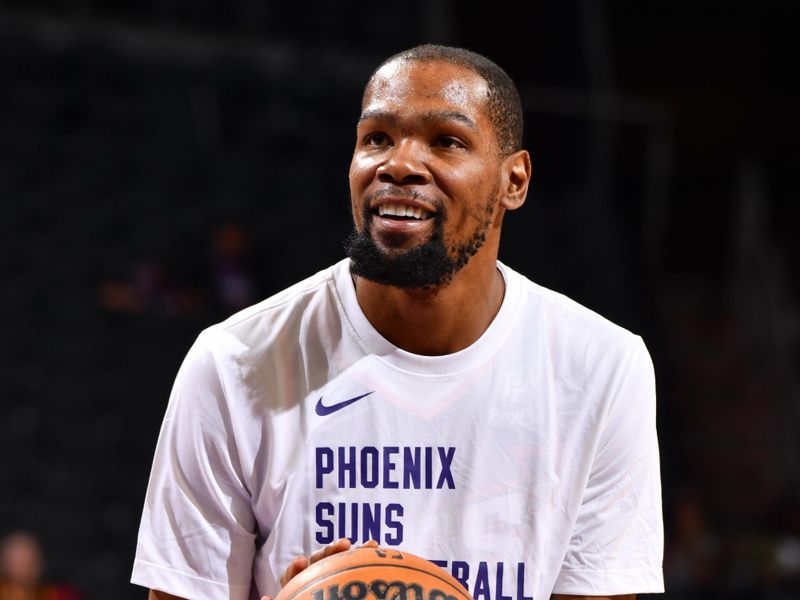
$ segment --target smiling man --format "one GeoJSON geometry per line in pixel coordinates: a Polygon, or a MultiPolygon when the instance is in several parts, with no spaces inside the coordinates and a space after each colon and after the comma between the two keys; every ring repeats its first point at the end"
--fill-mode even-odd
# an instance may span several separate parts
{"type": "Polygon", "coordinates": [[[663,591],[661,562],[663,540],[652,365],[641,339],[562,296],[534,284],[497,260],[503,217],[524,203],[531,174],[530,157],[522,147],[522,113],[516,89],[506,73],[486,58],[461,49],[424,45],[391,57],[376,70],[365,88],[349,177],[355,230],[347,241],[348,259],[202,332],[177,376],[158,444],[143,515],[132,582],[151,588],[151,598],[244,599],[276,594],[282,584],[318,558],[370,540],[425,556],[450,572],[479,600],[545,600],[549,598],[608,598],[663,591]]]}

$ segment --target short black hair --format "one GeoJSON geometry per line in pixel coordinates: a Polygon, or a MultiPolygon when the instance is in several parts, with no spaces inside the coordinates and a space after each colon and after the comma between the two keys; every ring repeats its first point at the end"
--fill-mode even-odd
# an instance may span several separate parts
{"type": "Polygon", "coordinates": [[[522,149],[523,127],[523,115],[520,97],[516,86],[508,74],[494,62],[482,55],[463,48],[429,44],[424,44],[398,53],[388,58],[379,65],[371,75],[365,88],[365,93],[375,75],[383,66],[397,60],[440,61],[466,68],[476,73],[484,79],[487,84],[489,117],[495,129],[499,148],[505,156],[522,149]]]}

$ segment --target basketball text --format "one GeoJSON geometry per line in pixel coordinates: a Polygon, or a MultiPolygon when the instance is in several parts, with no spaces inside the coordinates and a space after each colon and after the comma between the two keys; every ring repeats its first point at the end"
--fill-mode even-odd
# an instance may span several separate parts
{"type": "Polygon", "coordinates": [[[374,580],[369,583],[357,580],[353,580],[343,585],[336,584],[317,589],[312,592],[313,600],[442,600],[458,600],[457,596],[451,595],[441,590],[435,588],[426,590],[419,584],[410,584],[398,581],[389,582],[382,580],[374,580]]]}

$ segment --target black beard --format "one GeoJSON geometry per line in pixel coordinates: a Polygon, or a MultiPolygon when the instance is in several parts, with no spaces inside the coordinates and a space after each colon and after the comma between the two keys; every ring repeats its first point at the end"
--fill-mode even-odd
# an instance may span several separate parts
{"type": "Polygon", "coordinates": [[[454,276],[484,244],[489,226],[489,221],[483,223],[468,242],[453,249],[452,255],[448,251],[444,241],[443,230],[444,214],[440,213],[435,216],[434,232],[426,242],[412,249],[390,253],[380,248],[374,241],[370,233],[371,213],[366,207],[363,215],[364,229],[360,232],[355,228],[345,242],[345,249],[351,261],[350,270],[352,274],[363,277],[380,284],[409,289],[432,289],[448,283],[454,276]]]}

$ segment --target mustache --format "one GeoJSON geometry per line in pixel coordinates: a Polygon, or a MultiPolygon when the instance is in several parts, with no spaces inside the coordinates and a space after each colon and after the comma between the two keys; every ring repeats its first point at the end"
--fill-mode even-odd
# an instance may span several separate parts
{"type": "Polygon", "coordinates": [[[382,188],[364,197],[364,210],[368,212],[367,207],[371,205],[373,201],[388,197],[398,198],[423,202],[435,208],[438,214],[443,208],[443,203],[437,198],[428,196],[416,190],[409,189],[398,186],[391,185],[388,187],[382,188]]]}

